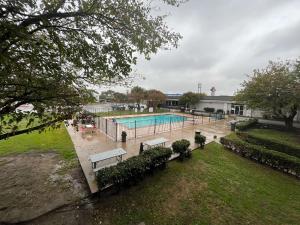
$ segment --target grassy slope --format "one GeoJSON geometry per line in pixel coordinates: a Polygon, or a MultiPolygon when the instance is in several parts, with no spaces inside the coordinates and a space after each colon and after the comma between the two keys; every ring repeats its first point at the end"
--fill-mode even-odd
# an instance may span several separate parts
{"type": "Polygon", "coordinates": [[[257,136],[262,138],[271,140],[280,141],[284,143],[296,145],[300,146],[300,134],[296,134],[295,132],[287,132],[270,129],[253,129],[246,131],[249,133],[257,136]]]}
{"type": "Polygon", "coordinates": [[[62,155],[66,159],[73,159],[76,155],[73,144],[64,126],[60,126],[62,127],[58,129],[54,129],[50,128],[45,131],[41,133],[37,131],[28,134],[24,134],[9,138],[9,139],[0,141],[0,156],[3,156],[14,153],[21,153],[30,151],[34,150],[41,151],[46,151],[53,150],[57,152],[62,155]]]}
{"type": "MultiPolygon", "coordinates": [[[[28,118],[25,118],[21,120],[21,121],[17,123],[13,120],[13,122],[9,121],[10,117],[6,116],[2,122],[4,121],[9,124],[11,125],[9,126],[17,126],[17,130],[21,130],[25,129],[39,125],[39,121],[38,119],[34,119],[34,121],[28,126],[27,127],[28,123],[28,118]]],[[[9,129],[3,129],[3,132],[11,132],[11,128],[9,129]]],[[[6,127],[5,125],[4,127],[6,127]]]]}
{"type": "Polygon", "coordinates": [[[240,157],[226,150],[222,146],[215,143],[208,144],[204,151],[197,150],[193,152],[193,158],[183,163],[175,161],[170,163],[167,169],[158,173],[139,184],[114,196],[104,197],[100,200],[96,215],[96,222],[102,221],[102,224],[137,224],[144,221],[146,225],[153,224],[244,224],[300,224],[300,181],[240,157]]]}

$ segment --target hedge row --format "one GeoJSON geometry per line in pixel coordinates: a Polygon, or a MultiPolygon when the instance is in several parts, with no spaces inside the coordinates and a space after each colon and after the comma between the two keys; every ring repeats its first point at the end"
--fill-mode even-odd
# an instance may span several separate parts
{"type": "Polygon", "coordinates": [[[251,119],[243,121],[241,121],[236,124],[236,128],[240,131],[243,131],[253,127],[257,125],[258,121],[257,119],[253,118],[251,118],[251,119]]]}
{"type": "Polygon", "coordinates": [[[250,120],[238,122],[236,125],[236,129],[240,131],[243,131],[253,127],[258,123],[258,120],[256,119],[248,119],[250,120]]]}
{"type": "Polygon", "coordinates": [[[267,165],[276,169],[293,175],[300,178],[300,159],[281,152],[270,150],[260,146],[251,144],[244,141],[239,138],[235,138],[223,137],[220,141],[226,148],[231,150],[245,157],[263,164],[267,165]]]}
{"type": "Polygon", "coordinates": [[[206,112],[212,113],[215,112],[215,108],[207,107],[205,107],[204,110],[206,112]]]}
{"type": "Polygon", "coordinates": [[[97,172],[96,177],[99,189],[103,189],[108,186],[112,185],[118,188],[129,185],[134,184],[141,180],[148,174],[153,172],[157,167],[164,168],[166,164],[172,153],[172,151],[170,148],[158,147],[144,152],[140,155],[132,157],[128,159],[117,164],[117,165],[102,169],[97,172]]]}
{"type": "Polygon", "coordinates": [[[289,155],[294,156],[300,158],[300,146],[295,145],[282,142],[279,140],[274,140],[262,138],[256,135],[251,134],[243,132],[237,132],[237,135],[242,139],[247,142],[258,145],[261,145],[269,149],[271,149],[288,154],[289,155]]]}

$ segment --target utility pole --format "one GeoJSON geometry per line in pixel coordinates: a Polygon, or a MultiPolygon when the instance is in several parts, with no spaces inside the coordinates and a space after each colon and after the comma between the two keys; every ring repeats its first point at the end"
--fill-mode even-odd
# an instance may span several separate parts
{"type": "Polygon", "coordinates": [[[202,93],[201,92],[202,84],[200,83],[198,83],[198,94],[202,93]]]}

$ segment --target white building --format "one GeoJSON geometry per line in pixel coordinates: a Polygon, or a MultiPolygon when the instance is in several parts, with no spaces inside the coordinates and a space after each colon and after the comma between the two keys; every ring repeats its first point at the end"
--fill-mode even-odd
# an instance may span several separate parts
{"type": "Polygon", "coordinates": [[[217,111],[219,110],[223,110],[225,114],[252,117],[261,117],[263,116],[263,112],[258,110],[252,110],[248,108],[243,104],[239,104],[234,101],[232,96],[204,96],[195,106],[196,109],[201,111],[205,111],[205,108],[214,108],[216,112],[217,111]]]}
{"type": "MultiPolygon", "coordinates": [[[[205,96],[193,107],[197,110],[201,111],[205,111],[205,108],[213,108],[215,112],[219,110],[223,110],[224,113],[230,115],[244,116],[249,117],[262,118],[264,114],[264,112],[260,110],[255,110],[248,108],[245,104],[241,104],[236,102],[233,100],[233,96],[205,96]]],[[[177,94],[175,95],[167,95],[166,106],[172,106],[174,107],[179,106],[178,101],[180,97],[181,96],[177,94]]],[[[300,122],[300,109],[294,119],[294,121],[296,121],[300,122]]]]}

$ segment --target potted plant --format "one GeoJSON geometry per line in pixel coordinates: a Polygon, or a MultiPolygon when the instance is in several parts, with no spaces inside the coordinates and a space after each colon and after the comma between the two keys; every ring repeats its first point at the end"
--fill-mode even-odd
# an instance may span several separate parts
{"type": "Polygon", "coordinates": [[[199,144],[202,149],[203,149],[206,141],[206,137],[205,136],[200,134],[196,134],[195,137],[195,143],[199,144]]]}
{"type": "Polygon", "coordinates": [[[121,134],[122,142],[126,142],[127,133],[124,131],[123,130],[121,134]]]}

